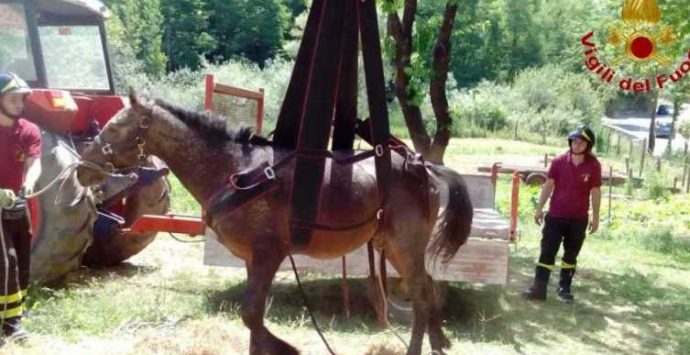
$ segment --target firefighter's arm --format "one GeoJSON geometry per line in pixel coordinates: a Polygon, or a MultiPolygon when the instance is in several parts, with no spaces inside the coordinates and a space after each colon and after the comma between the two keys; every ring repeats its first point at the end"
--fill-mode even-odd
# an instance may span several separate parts
{"type": "Polygon", "coordinates": [[[536,207],[535,216],[535,223],[538,225],[542,225],[544,218],[544,214],[543,209],[547,201],[551,195],[554,189],[555,185],[555,180],[549,177],[546,182],[543,184],[541,192],[538,203],[536,207]]]}
{"type": "Polygon", "coordinates": [[[39,156],[35,157],[30,157],[26,159],[25,166],[25,181],[23,185],[23,189],[26,194],[32,194],[35,188],[37,182],[41,174],[41,166],[40,157],[39,156]]]}
{"type": "Polygon", "coordinates": [[[600,187],[596,187],[591,189],[590,196],[591,194],[592,210],[592,218],[589,224],[590,233],[593,233],[597,231],[599,226],[600,214],[601,192],[600,187]]]}

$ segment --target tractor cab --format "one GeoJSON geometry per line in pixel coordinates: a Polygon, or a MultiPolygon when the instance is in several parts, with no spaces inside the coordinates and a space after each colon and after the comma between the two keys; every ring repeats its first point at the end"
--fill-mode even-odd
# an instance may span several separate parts
{"type": "Polygon", "coordinates": [[[99,0],[0,0],[0,72],[14,72],[27,81],[36,90],[28,99],[25,112],[26,117],[48,131],[61,135],[81,136],[97,127],[101,127],[118,111],[124,107],[123,98],[114,95],[114,88],[107,49],[104,22],[108,15],[108,10],[99,0]]]}
{"type": "Polygon", "coordinates": [[[35,88],[66,90],[89,94],[113,94],[114,90],[105,37],[104,19],[109,15],[107,9],[99,0],[1,0],[0,8],[0,71],[8,71],[16,73],[35,88]]]}

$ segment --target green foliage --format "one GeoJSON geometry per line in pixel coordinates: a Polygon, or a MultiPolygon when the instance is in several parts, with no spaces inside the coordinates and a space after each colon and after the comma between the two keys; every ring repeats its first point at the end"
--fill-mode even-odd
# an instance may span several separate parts
{"type": "MultiPolygon", "coordinates": [[[[562,65],[569,71],[582,72],[580,36],[589,31],[601,28],[609,14],[598,2],[573,0],[548,1],[544,0],[490,0],[481,2],[464,0],[459,2],[461,7],[458,12],[457,21],[452,39],[453,53],[451,68],[459,87],[472,87],[482,80],[511,81],[522,69],[548,64],[562,65]]],[[[418,21],[426,22],[427,18],[420,12],[418,21]]]]}
{"type": "Polygon", "coordinates": [[[162,35],[163,17],[160,7],[160,0],[107,0],[106,3],[114,15],[107,22],[108,38],[116,64],[124,62],[131,62],[133,56],[142,62],[142,70],[151,75],[161,75],[165,70],[167,58],[162,51],[162,35]]]}
{"type": "Polygon", "coordinates": [[[670,193],[668,186],[669,186],[668,177],[664,174],[660,172],[654,171],[650,171],[646,176],[644,183],[648,198],[653,200],[666,199],[669,197],[670,193]]]}
{"type": "Polygon", "coordinates": [[[205,0],[161,0],[161,11],[164,17],[164,40],[163,47],[170,60],[168,66],[169,71],[184,68],[195,70],[201,67],[203,55],[211,51],[216,44],[216,40],[209,32],[208,20],[209,14],[204,10],[205,0]]]}
{"type": "Polygon", "coordinates": [[[278,55],[283,45],[284,39],[290,27],[291,17],[291,11],[297,11],[304,8],[304,4],[299,5],[299,1],[292,1],[290,10],[282,0],[257,0],[253,1],[235,0],[206,0],[206,9],[210,15],[208,20],[210,33],[217,43],[214,49],[208,53],[208,58],[215,63],[230,59],[245,58],[262,65],[278,55]]]}
{"type": "MultiPolygon", "coordinates": [[[[475,88],[470,90],[463,94],[454,95],[453,100],[453,107],[452,111],[453,115],[465,123],[469,123],[482,129],[486,129],[494,131],[506,128],[509,109],[500,98],[510,94],[510,87],[499,85],[487,81],[483,81],[475,88]]],[[[453,127],[453,135],[459,135],[459,124],[453,127]]]]}
{"type": "MultiPolygon", "coordinates": [[[[452,111],[462,124],[471,124],[493,131],[504,129],[512,130],[518,124],[518,137],[523,137],[527,134],[534,133],[541,135],[543,140],[550,136],[563,136],[580,123],[597,124],[603,115],[604,105],[611,93],[602,87],[595,87],[590,84],[588,76],[584,74],[574,74],[559,66],[547,65],[540,68],[531,68],[518,73],[512,85],[502,85],[486,81],[481,82],[473,89],[456,92],[451,95],[452,111]]],[[[455,134],[462,128],[454,127],[455,134]]]]}

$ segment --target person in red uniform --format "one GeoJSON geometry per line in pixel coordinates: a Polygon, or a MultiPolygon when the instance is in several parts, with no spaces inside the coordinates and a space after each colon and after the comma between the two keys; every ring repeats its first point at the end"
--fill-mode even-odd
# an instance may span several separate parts
{"type": "Polygon", "coordinates": [[[536,267],[534,284],[522,294],[524,298],[532,300],[546,300],[547,289],[550,273],[556,268],[555,261],[560,245],[563,244],[564,253],[562,257],[558,295],[564,301],[574,301],[571,286],[577,263],[577,257],[583,245],[588,227],[591,234],[598,230],[601,195],[601,165],[592,152],[595,141],[595,133],[586,125],[579,128],[568,136],[569,151],[555,158],[551,164],[547,174],[547,180],[542,189],[535,214],[535,222],[539,225],[543,225],[541,244],[541,253],[536,267]],[[544,215],[543,208],[550,196],[549,212],[544,215]],[[589,219],[590,198],[592,207],[592,215],[589,219]]]}
{"type": "Polygon", "coordinates": [[[25,81],[11,73],[0,73],[0,210],[2,210],[2,226],[0,236],[0,317],[2,321],[2,335],[19,340],[25,339],[27,335],[21,326],[21,318],[26,308],[25,299],[29,282],[30,254],[30,245],[31,239],[28,214],[23,196],[31,194],[41,173],[40,159],[41,149],[41,135],[37,126],[27,120],[20,118],[24,108],[24,101],[32,91],[25,81]]]}

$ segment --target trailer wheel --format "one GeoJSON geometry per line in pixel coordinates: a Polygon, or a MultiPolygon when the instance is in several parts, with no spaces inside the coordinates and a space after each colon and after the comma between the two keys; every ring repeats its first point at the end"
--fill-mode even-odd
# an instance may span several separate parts
{"type": "MultiPolygon", "coordinates": [[[[65,179],[59,181],[49,190],[32,201],[38,214],[32,214],[34,231],[32,242],[31,271],[32,280],[41,283],[54,281],[64,276],[69,272],[77,269],[81,264],[84,253],[92,241],[92,230],[97,214],[96,209],[91,198],[86,189],[79,184],[75,173],[65,179]],[[59,191],[61,185],[65,187],[59,191]]],[[[42,173],[34,190],[39,191],[52,181],[68,166],[76,162],[77,158],[70,154],[68,150],[59,145],[60,140],[67,143],[62,137],[45,131],[42,136],[42,152],[41,159],[42,173]]]]}
{"type": "MultiPolygon", "coordinates": [[[[90,267],[101,267],[117,265],[140,252],[155,239],[157,232],[138,233],[130,232],[121,232],[111,238],[96,238],[86,252],[83,263],[90,267]]],[[[149,185],[143,187],[135,193],[126,198],[124,202],[124,209],[121,216],[125,219],[124,228],[130,227],[139,217],[145,214],[163,215],[168,212],[170,205],[170,186],[166,177],[161,177],[149,185]]],[[[160,159],[152,157],[146,165],[150,167],[160,167],[165,165],[160,159]]]]}
{"type": "Polygon", "coordinates": [[[543,184],[547,181],[547,176],[542,173],[538,173],[535,172],[528,174],[525,179],[525,183],[528,185],[533,186],[539,186],[543,184]]]}
{"type": "MultiPolygon", "coordinates": [[[[397,277],[387,277],[387,283],[388,293],[387,298],[388,308],[388,316],[395,320],[407,323],[411,323],[414,317],[411,298],[403,283],[401,278],[397,277]]],[[[438,305],[442,308],[445,304],[449,285],[447,281],[433,281],[434,291],[438,305]]]]}

